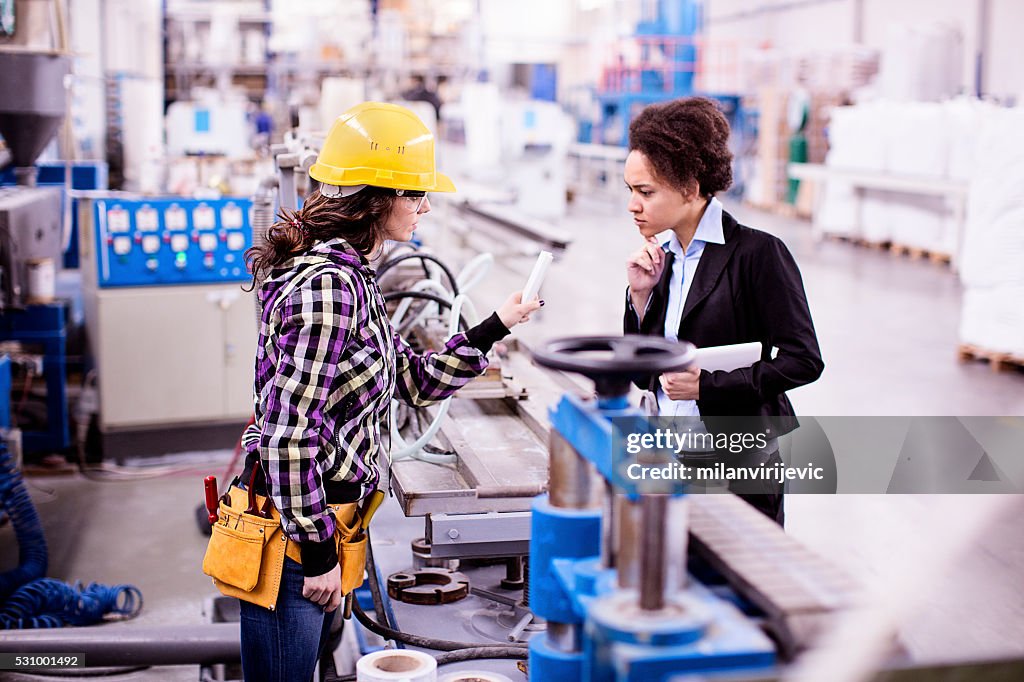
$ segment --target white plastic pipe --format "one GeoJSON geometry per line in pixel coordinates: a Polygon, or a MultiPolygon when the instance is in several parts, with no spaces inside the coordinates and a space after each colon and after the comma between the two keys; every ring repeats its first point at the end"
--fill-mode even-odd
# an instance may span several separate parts
{"type": "MultiPolygon", "coordinates": [[[[442,422],[447,414],[452,398],[448,397],[441,402],[436,414],[431,423],[421,436],[411,443],[407,443],[401,436],[398,430],[396,420],[391,419],[391,430],[392,448],[391,461],[398,461],[410,457],[433,463],[447,464],[456,462],[456,455],[442,455],[423,452],[422,448],[434,438],[439,430],[442,422]]],[[[465,295],[459,294],[452,303],[448,331],[448,337],[455,335],[459,329],[459,318],[464,305],[470,300],[465,295]]],[[[393,402],[392,413],[396,410],[393,402]]]]}

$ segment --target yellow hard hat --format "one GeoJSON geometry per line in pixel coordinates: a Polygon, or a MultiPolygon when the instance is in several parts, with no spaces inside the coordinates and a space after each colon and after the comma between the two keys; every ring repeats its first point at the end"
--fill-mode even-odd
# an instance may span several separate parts
{"type": "Polygon", "coordinates": [[[403,190],[433,192],[454,192],[455,188],[450,178],[438,172],[435,166],[434,136],[422,121],[409,109],[396,105],[377,102],[365,102],[351,108],[335,120],[314,165],[309,169],[310,176],[319,182],[338,187],[369,185],[403,190]]]}

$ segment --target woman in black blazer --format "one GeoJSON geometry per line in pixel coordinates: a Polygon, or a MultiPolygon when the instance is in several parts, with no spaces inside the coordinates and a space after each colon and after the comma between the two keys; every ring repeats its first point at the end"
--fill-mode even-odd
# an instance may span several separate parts
{"type": "MultiPolygon", "coordinates": [[[[762,358],[751,366],[729,371],[691,370],[651,377],[644,387],[656,392],[660,415],[701,416],[710,432],[728,431],[730,427],[714,417],[741,417],[746,432],[752,420],[761,424],[768,437],[768,447],[749,455],[758,463],[773,464],[779,461],[777,438],[799,425],[785,391],[817,380],[824,368],[799,269],[787,248],[776,236],[741,225],[724,210],[714,195],[729,188],[732,180],[728,122],[710,99],[693,97],[649,106],[631,123],[624,181],[632,194],[628,206],[645,244],[627,259],[628,288],[624,321],[624,332],[682,339],[703,347],[750,342],[762,343],[762,358]],[[667,231],[669,239],[660,243],[656,235],[667,231]]],[[[761,493],[740,495],[782,524],[782,484],[763,488],[761,493]]]]}

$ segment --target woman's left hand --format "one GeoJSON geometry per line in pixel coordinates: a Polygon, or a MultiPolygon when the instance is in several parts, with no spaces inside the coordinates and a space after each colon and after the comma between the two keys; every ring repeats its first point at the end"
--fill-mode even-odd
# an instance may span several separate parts
{"type": "Polygon", "coordinates": [[[665,373],[661,375],[660,382],[663,390],[668,397],[673,400],[699,400],[700,367],[694,366],[684,371],[665,373]]]}
{"type": "Polygon", "coordinates": [[[530,315],[544,305],[544,301],[540,300],[525,303],[521,303],[522,291],[513,293],[496,311],[499,318],[506,328],[510,329],[519,323],[529,321],[530,315]]]}

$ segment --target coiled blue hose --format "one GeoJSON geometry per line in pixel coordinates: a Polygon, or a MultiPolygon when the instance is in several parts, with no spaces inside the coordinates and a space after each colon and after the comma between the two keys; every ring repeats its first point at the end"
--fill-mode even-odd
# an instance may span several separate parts
{"type": "Polygon", "coordinates": [[[0,629],[41,628],[62,627],[68,625],[89,625],[102,621],[106,615],[112,614],[127,618],[135,617],[141,610],[143,601],[141,591],[133,585],[109,586],[93,583],[84,588],[80,582],[72,586],[54,579],[44,578],[29,583],[16,590],[0,609],[0,629]]]}
{"type": "Polygon", "coordinates": [[[24,485],[20,472],[16,470],[7,450],[6,443],[0,438],[0,506],[8,515],[14,529],[19,548],[19,566],[0,575],[0,604],[18,587],[28,582],[45,576],[48,564],[48,555],[46,542],[36,509],[24,485]]]}
{"type": "Polygon", "coordinates": [[[0,439],[0,506],[10,517],[19,546],[19,567],[0,575],[0,629],[49,628],[71,625],[89,625],[102,621],[108,613],[130,619],[139,614],[143,603],[141,591],[133,585],[109,586],[93,583],[85,587],[79,582],[73,586],[57,580],[42,577],[46,573],[48,557],[45,539],[39,519],[19,472],[15,469],[4,442],[0,439]]]}

